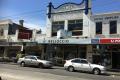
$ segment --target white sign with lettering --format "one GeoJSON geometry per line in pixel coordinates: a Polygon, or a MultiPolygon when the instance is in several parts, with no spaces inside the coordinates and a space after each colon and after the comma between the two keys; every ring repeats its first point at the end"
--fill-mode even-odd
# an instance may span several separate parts
{"type": "Polygon", "coordinates": [[[91,39],[42,39],[38,40],[38,43],[41,44],[91,44],[91,39]]]}

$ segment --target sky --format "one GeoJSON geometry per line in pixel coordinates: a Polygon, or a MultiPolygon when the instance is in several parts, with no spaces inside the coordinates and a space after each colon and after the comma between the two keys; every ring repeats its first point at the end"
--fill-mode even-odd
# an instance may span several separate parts
{"type": "MultiPolygon", "coordinates": [[[[44,31],[46,27],[46,21],[47,7],[49,2],[52,2],[55,7],[56,7],[64,3],[70,2],[77,3],[81,3],[82,0],[0,0],[0,20],[11,19],[15,22],[17,23],[18,21],[22,19],[25,20],[25,25],[31,27],[31,28],[35,28],[39,29],[40,28],[44,31]]],[[[112,12],[120,12],[120,0],[92,0],[92,13],[95,14],[103,13],[112,12]]]]}

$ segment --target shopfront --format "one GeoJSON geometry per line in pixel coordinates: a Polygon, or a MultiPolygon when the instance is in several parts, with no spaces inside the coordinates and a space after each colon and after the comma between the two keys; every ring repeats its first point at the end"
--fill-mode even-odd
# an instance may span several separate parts
{"type": "Polygon", "coordinates": [[[44,54],[44,59],[56,61],[54,62],[60,65],[64,63],[64,61],[69,59],[76,58],[86,58],[87,54],[87,44],[90,44],[91,42],[91,40],[89,39],[46,39],[42,40],[44,41],[40,40],[42,42],[39,42],[39,44],[43,44],[44,46],[44,52],[43,56],[44,54]]]}
{"type": "Polygon", "coordinates": [[[3,57],[6,58],[13,59],[11,58],[16,58],[17,54],[20,53],[24,55],[32,55],[41,56],[42,51],[43,49],[42,45],[40,46],[38,46],[36,42],[5,42],[3,43],[4,42],[0,43],[0,57],[3,58],[3,57]]]}
{"type": "Polygon", "coordinates": [[[101,64],[107,67],[107,68],[120,69],[120,39],[119,38],[115,38],[113,39],[98,39],[98,44],[94,44],[92,45],[94,54],[93,55],[93,63],[96,63],[101,64]]]}

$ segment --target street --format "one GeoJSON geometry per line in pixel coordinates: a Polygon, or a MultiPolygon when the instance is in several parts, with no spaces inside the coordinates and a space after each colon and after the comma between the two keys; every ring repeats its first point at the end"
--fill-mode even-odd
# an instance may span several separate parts
{"type": "Polygon", "coordinates": [[[65,68],[61,67],[56,67],[56,66],[51,69],[43,69],[32,67],[20,67],[19,65],[7,64],[0,64],[0,76],[6,80],[68,80],[66,79],[73,80],[120,80],[120,76],[104,75],[94,75],[89,73],[73,72],[69,72],[63,69],[65,68]]]}

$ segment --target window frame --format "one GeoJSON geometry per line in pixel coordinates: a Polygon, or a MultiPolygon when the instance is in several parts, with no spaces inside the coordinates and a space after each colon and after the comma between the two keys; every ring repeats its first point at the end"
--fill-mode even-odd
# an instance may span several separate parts
{"type": "Polygon", "coordinates": [[[36,57],[31,56],[30,59],[35,60],[37,60],[36,57]]]}
{"type": "Polygon", "coordinates": [[[111,21],[109,21],[109,34],[117,34],[117,20],[111,20],[111,21]],[[115,22],[115,24],[111,24],[112,22],[114,23],[115,22]],[[112,30],[115,28],[115,31],[112,30]],[[113,25],[115,25],[113,26],[113,25]],[[113,28],[113,27],[115,27],[113,28]]]}
{"type": "Polygon", "coordinates": [[[25,59],[30,59],[30,56],[25,56],[25,59]]]}
{"type": "Polygon", "coordinates": [[[75,59],[70,62],[74,63],[81,63],[81,60],[79,59],[75,59]],[[78,60],[79,60],[79,62],[74,62],[78,60]]]}
{"type": "Polygon", "coordinates": [[[102,34],[103,22],[101,21],[102,22],[97,22],[95,23],[96,33],[97,35],[102,34]],[[99,26],[97,26],[98,23],[99,26]],[[99,25],[100,24],[102,25],[99,25]],[[98,28],[99,27],[101,28],[98,28]],[[100,30],[97,30],[98,29],[100,30]]]}
{"type": "Polygon", "coordinates": [[[88,61],[86,60],[81,60],[81,61],[80,60],[81,64],[88,64],[88,62],[88,61]],[[83,61],[87,62],[87,63],[83,63],[82,61],[83,61]]]}
{"type": "Polygon", "coordinates": [[[59,30],[55,30],[54,32],[54,27],[56,29],[58,29],[59,26],[63,29],[65,28],[65,21],[55,21],[53,22],[52,23],[52,36],[57,36],[57,31],[59,30]],[[57,28],[56,27],[57,25],[57,28]],[[62,26],[63,27],[61,27],[61,26],[62,26]]]}
{"type": "Polygon", "coordinates": [[[68,31],[71,31],[72,32],[72,36],[82,36],[83,34],[83,19],[77,19],[75,20],[68,20],[68,31]],[[72,26],[73,24],[73,28],[72,26]],[[78,28],[78,29],[77,30],[77,28],[78,28]]]}

